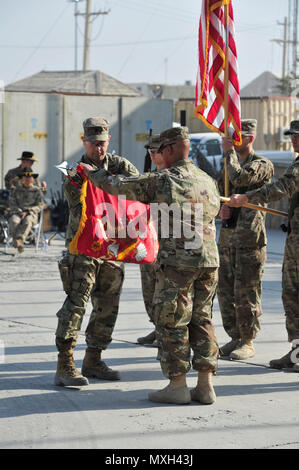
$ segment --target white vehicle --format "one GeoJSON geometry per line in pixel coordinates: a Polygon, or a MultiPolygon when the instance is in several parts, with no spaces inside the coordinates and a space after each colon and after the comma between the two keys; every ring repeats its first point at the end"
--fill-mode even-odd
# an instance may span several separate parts
{"type": "Polygon", "coordinates": [[[190,149],[189,158],[192,159],[195,165],[207,173],[214,178],[217,178],[222,170],[223,166],[223,153],[221,143],[221,136],[217,133],[211,133],[198,133],[190,134],[190,149]]]}
{"type": "Polygon", "coordinates": [[[293,162],[294,158],[294,152],[292,151],[288,151],[268,150],[256,150],[257,155],[263,156],[269,159],[274,165],[276,164],[287,167],[293,162]]]}

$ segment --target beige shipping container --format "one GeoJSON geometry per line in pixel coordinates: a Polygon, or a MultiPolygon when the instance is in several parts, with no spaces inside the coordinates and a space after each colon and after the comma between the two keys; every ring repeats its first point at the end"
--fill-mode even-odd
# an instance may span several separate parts
{"type": "MultiPolygon", "coordinates": [[[[265,98],[241,98],[241,115],[242,119],[253,118],[257,119],[258,123],[257,135],[254,147],[261,150],[291,150],[291,140],[283,135],[284,130],[288,128],[291,120],[298,119],[299,115],[298,99],[291,97],[269,97],[265,98]]],[[[191,133],[206,132],[211,131],[203,122],[194,115],[194,99],[180,99],[175,104],[175,120],[183,125],[186,125],[191,133]]]]}
{"type": "Polygon", "coordinates": [[[289,138],[284,135],[284,131],[289,127],[290,121],[298,118],[297,99],[292,97],[271,97],[267,98],[247,98],[241,99],[241,113],[242,119],[253,118],[257,119],[258,123],[256,140],[254,145],[255,149],[266,150],[291,150],[291,142],[289,138]]]}

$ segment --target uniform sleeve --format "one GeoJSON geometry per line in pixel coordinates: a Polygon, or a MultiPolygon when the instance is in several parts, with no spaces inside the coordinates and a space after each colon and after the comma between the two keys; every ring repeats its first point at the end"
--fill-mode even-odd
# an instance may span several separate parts
{"type": "Polygon", "coordinates": [[[291,165],[288,169],[285,174],[280,177],[276,182],[262,186],[262,187],[256,190],[250,191],[246,193],[250,201],[261,202],[267,202],[276,201],[281,199],[285,197],[290,197],[295,193],[293,192],[299,191],[299,166],[291,165]]]}
{"type": "Polygon", "coordinates": [[[274,171],[273,164],[269,161],[263,159],[255,160],[247,164],[242,167],[239,162],[237,155],[235,151],[230,151],[226,153],[225,158],[227,159],[227,163],[229,178],[230,182],[236,187],[247,187],[252,186],[257,184],[269,181],[273,177],[274,171]]]}
{"type": "Polygon", "coordinates": [[[11,170],[5,175],[5,185],[6,189],[10,189],[10,190],[14,189],[17,185],[19,181],[19,177],[11,170]]]}
{"type": "Polygon", "coordinates": [[[5,176],[4,180],[5,184],[5,188],[8,189],[10,189],[10,171],[8,171],[5,176]]]}
{"type": "Polygon", "coordinates": [[[81,208],[80,200],[81,190],[83,180],[78,172],[76,172],[71,176],[67,176],[64,181],[63,186],[64,193],[68,202],[69,208],[73,208],[79,205],[80,205],[81,208]]]}
{"type": "Polygon", "coordinates": [[[17,212],[21,212],[22,210],[20,206],[19,207],[19,202],[17,196],[17,191],[15,190],[13,190],[10,197],[9,202],[9,208],[13,211],[17,212]]]}
{"type": "Polygon", "coordinates": [[[135,176],[133,177],[139,176],[139,172],[138,170],[130,161],[125,158],[117,156],[113,156],[109,162],[109,172],[113,174],[118,174],[122,175],[126,177],[135,176]]]}
{"type": "Polygon", "coordinates": [[[139,201],[145,203],[155,202],[157,197],[157,186],[161,176],[156,173],[150,173],[146,175],[126,177],[119,175],[113,176],[105,170],[97,170],[89,173],[89,180],[96,186],[100,188],[104,191],[116,196],[122,195],[128,198],[126,199],[139,201]]]}
{"type": "Polygon", "coordinates": [[[29,208],[29,212],[32,214],[38,214],[41,210],[44,204],[43,195],[40,189],[39,188],[36,192],[36,196],[34,204],[35,205],[29,208]]]}

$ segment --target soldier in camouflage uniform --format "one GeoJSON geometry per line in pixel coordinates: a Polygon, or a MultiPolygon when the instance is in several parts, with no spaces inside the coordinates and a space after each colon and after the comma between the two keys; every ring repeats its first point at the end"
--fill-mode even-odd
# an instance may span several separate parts
{"type": "MultiPolygon", "coordinates": [[[[14,189],[16,185],[20,183],[19,176],[20,172],[25,168],[32,168],[33,164],[39,160],[34,157],[34,153],[27,151],[23,151],[21,157],[17,159],[22,161],[19,166],[8,171],[5,177],[5,185],[6,189],[10,189],[10,190],[14,189]]],[[[45,181],[40,182],[37,176],[34,180],[34,185],[40,188],[45,195],[47,186],[45,181]]]]}
{"type": "MultiPolygon", "coordinates": [[[[89,380],[85,377],[93,377],[109,380],[120,380],[119,372],[111,369],[101,360],[101,352],[106,349],[111,341],[114,327],[118,312],[119,302],[124,276],[124,270],[123,263],[98,259],[81,254],[72,254],[68,253],[59,263],[60,272],[67,297],[62,307],[58,312],[58,324],[56,334],[56,343],[59,353],[55,383],[62,386],[75,385],[87,385],[89,380]],[[86,331],[86,338],[87,348],[82,367],[82,374],[75,368],[73,352],[89,298],[90,296],[93,308],[86,331]]],[[[140,173],[127,159],[107,153],[110,138],[109,133],[109,123],[104,118],[87,118],[83,123],[84,132],[83,143],[86,152],[80,161],[90,164],[94,170],[102,168],[115,174],[121,174],[127,176],[136,176],[140,173]]],[[[79,174],[74,170],[64,183],[64,190],[69,206],[69,220],[66,235],[66,245],[68,246],[79,228],[82,209],[80,198],[83,180],[79,174]]]]}
{"type": "Polygon", "coordinates": [[[33,226],[38,223],[38,215],[44,205],[43,196],[39,188],[34,185],[34,181],[38,176],[38,174],[33,173],[31,169],[23,168],[18,177],[21,181],[21,184],[17,184],[12,193],[9,203],[8,224],[9,222],[9,232],[13,239],[13,246],[21,253],[25,250],[23,245],[33,226]]]}
{"type": "MultiPolygon", "coordinates": [[[[147,313],[149,317],[150,322],[154,323],[153,312],[153,301],[155,288],[156,278],[156,272],[158,268],[158,264],[157,263],[153,264],[141,264],[140,267],[142,290],[144,302],[147,313]]],[[[156,165],[156,171],[160,170],[164,165],[161,154],[157,151],[160,145],[160,134],[156,134],[151,136],[149,143],[145,145],[145,148],[149,150],[150,157],[153,164],[156,165]]],[[[139,344],[152,345],[156,347],[157,345],[155,330],[144,337],[140,337],[136,340],[139,344]]]]}
{"type": "MultiPolygon", "coordinates": [[[[217,292],[224,329],[232,340],[220,348],[220,354],[238,360],[253,357],[255,353],[253,344],[253,340],[260,329],[261,303],[261,287],[266,257],[266,246],[267,242],[265,224],[265,213],[246,208],[238,209],[232,209],[227,206],[223,205],[219,214],[223,221],[218,242],[220,261],[218,290],[217,292]]],[[[272,163],[267,159],[256,154],[253,149],[253,143],[255,138],[257,121],[253,119],[241,120],[242,132],[242,145],[231,149],[231,138],[223,138],[224,159],[226,158],[230,185],[229,189],[230,194],[238,192],[243,193],[248,190],[258,188],[271,181],[274,171],[272,163]]],[[[223,175],[219,185],[221,195],[223,193],[223,175]]]]}
{"type": "Polygon", "coordinates": [[[84,166],[84,170],[93,184],[114,195],[124,194],[127,198],[147,203],[159,203],[161,222],[158,230],[160,247],[158,257],[159,268],[156,274],[157,280],[154,297],[154,318],[159,348],[159,355],[162,373],[171,380],[165,389],[149,393],[149,399],[154,402],[184,404],[189,403],[191,399],[207,404],[213,403],[216,398],[212,383],[212,376],[217,367],[218,345],[211,316],[213,300],[217,287],[219,259],[215,236],[216,232],[214,218],[217,214],[220,206],[218,189],[212,178],[196,167],[188,157],[190,146],[190,139],[187,128],[177,128],[167,129],[160,136],[160,152],[163,158],[165,170],[144,174],[139,177],[127,178],[112,176],[106,171],[102,170],[94,172],[89,166],[84,166]],[[191,348],[194,354],[192,360],[193,368],[198,371],[198,384],[190,393],[186,383],[186,375],[191,366],[190,360],[191,348]],[[172,209],[173,205],[181,211],[179,215],[172,209]],[[164,219],[163,210],[170,216],[164,219]]]}
{"type": "MultiPolygon", "coordinates": [[[[233,195],[230,204],[238,207],[247,202],[263,203],[279,200],[285,197],[289,197],[290,201],[288,217],[289,219],[288,232],[286,240],[282,273],[282,297],[286,318],[286,327],[288,335],[288,340],[294,344],[292,348],[286,355],[279,359],[270,360],[270,367],[279,369],[286,368],[290,368],[295,372],[299,372],[299,358],[296,350],[299,345],[299,236],[299,158],[298,154],[294,161],[283,175],[274,183],[265,185],[259,189],[247,192],[243,195],[233,195]]],[[[299,153],[299,120],[291,122],[289,130],[284,133],[291,136],[294,152],[299,153]]]]}

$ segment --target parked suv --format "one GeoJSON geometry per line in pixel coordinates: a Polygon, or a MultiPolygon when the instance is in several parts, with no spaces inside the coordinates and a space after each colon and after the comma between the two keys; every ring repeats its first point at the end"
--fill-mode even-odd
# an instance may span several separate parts
{"type": "Polygon", "coordinates": [[[223,167],[223,153],[221,143],[221,138],[219,134],[210,132],[212,133],[198,133],[190,134],[190,149],[189,158],[192,159],[195,165],[207,173],[214,178],[217,179],[223,167]]]}

